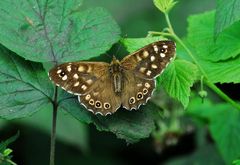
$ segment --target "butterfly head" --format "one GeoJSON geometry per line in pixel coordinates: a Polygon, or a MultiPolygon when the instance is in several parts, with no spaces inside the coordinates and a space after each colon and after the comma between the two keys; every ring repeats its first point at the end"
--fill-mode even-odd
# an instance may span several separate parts
{"type": "Polygon", "coordinates": [[[110,73],[117,73],[121,71],[120,61],[114,56],[113,57],[112,62],[110,64],[110,69],[109,67],[110,73]]]}

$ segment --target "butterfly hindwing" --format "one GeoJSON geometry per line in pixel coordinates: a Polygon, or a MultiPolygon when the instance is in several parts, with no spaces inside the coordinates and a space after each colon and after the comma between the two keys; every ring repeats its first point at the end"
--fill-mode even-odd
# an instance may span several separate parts
{"type": "Polygon", "coordinates": [[[122,74],[124,74],[124,87],[122,93],[122,99],[121,97],[123,107],[128,110],[137,109],[141,106],[140,105],[146,104],[146,102],[150,99],[153,92],[155,88],[155,80],[151,80],[145,79],[138,77],[135,76],[133,72],[129,71],[126,71],[122,74]]]}
{"type": "Polygon", "coordinates": [[[170,61],[174,58],[175,54],[175,43],[172,41],[159,41],[148,45],[141,49],[125,57],[121,62],[122,67],[127,70],[130,70],[134,72],[136,76],[142,77],[146,79],[152,79],[161,74],[170,61]]]}
{"type": "Polygon", "coordinates": [[[113,84],[110,78],[109,77],[109,72],[105,72],[103,76],[92,86],[90,91],[84,95],[78,96],[79,100],[79,102],[87,108],[87,109],[95,114],[98,114],[105,115],[114,113],[121,105],[121,101],[120,96],[116,95],[113,89],[113,84]]]}

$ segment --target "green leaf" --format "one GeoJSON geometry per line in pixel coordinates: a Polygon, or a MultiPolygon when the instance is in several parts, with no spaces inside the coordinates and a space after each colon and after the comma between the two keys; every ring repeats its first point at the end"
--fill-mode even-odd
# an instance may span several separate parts
{"type": "Polygon", "coordinates": [[[177,3],[176,1],[172,0],[153,0],[155,6],[162,12],[168,14],[166,13],[170,13],[169,12],[177,3]]]}
{"type": "Polygon", "coordinates": [[[145,46],[149,44],[157,41],[163,40],[166,38],[160,37],[148,37],[144,38],[125,38],[121,39],[121,43],[123,43],[126,48],[128,52],[132,53],[145,46]]]}
{"type": "Polygon", "coordinates": [[[240,165],[240,160],[234,160],[232,164],[235,165],[240,165]]]}
{"type": "Polygon", "coordinates": [[[16,142],[16,140],[19,136],[20,132],[19,134],[19,130],[15,135],[7,139],[6,140],[1,142],[0,145],[0,153],[4,153],[4,152],[7,148],[9,144],[13,143],[15,140],[16,142]]]}
{"type": "MultiPolygon", "coordinates": [[[[93,114],[91,112],[87,111],[87,109],[82,106],[77,99],[68,99],[66,100],[61,102],[59,106],[60,109],[65,111],[72,115],[73,116],[78,120],[82,122],[88,123],[88,124],[92,122],[92,116],[93,114]]],[[[68,95],[70,94],[66,94],[70,97],[72,97],[68,95]]]]}
{"type": "Polygon", "coordinates": [[[225,61],[217,62],[212,62],[204,60],[198,60],[200,64],[204,69],[206,72],[208,76],[208,79],[213,83],[240,83],[240,62],[240,56],[233,59],[225,61]]]}
{"type": "Polygon", "coordinates": [[[50,102],[51,97],[53,94],[53,87],[48,78],[46,73],[43,69],[41,65],[36,63],[32,63],[21,58],[17,56],[11,52],[2,47],[0,47],[0,92],[0,117],[7,119],[21,118],[22,117],[28,116],[36,112],[44,107],[51,105],[50,102]]]}
{"type": "Polygon", "coordinates": [[[240,20],[240,1],[238,0],[217,0],[216,16],[216,20],[215,33],[218,34],[220,33],[231,26],[232,25],[240,20]]]}
{"type": "Polygon", "coordinates": [[[191,103],[189,107],[188,114],[208,121],[208,125],[212,136],[216,143],[218,148],[224,159],[226,163],[227,164],[231,164],[233,160],[240,156],[240,147],[239,149],[240,139],[239,133],[240,131],[240,127],[239,123],[240,119],[240,112],[237,110],[232,108],[232,106],[228,104],[214,104],[205,99],[205,101],[203,105],[199,106],[200,100],[195,99],[191,103]]]}
{"type": "Polygon", "coordinates": [[[9,155],[14,151],[8,148],[4,150],[3,155],[5,157],[9,156],[9,155]]]}
{"type": "Polygon", "coordinates": [[[110,48],[119,38],[120,30],[117,24],[106,10],[102,8],[94,8],[83,11],[81,7],[82,0],[67,1],[63,0],[59,1],[55,0],[48,1],[44,0],[11,0],[7,1],[0,1],[0,42],[5,46],[19,55],[29,60],[40,62],[48,62],[53,61],[61,62],[81,60],[97,56],[110,48]]]}
{"type": "Polygon", "coordinates": [[[181,102],[185,109],[188,106],[190,93],[190,88],[193,84],[197,77],[197,73],[198,69],[197,69],[196,65],[184,60],[176,60],[168,66],[162,75],[158,77],[158,86],[162,86],[169,95],[174,98],[181,102]]]}
{"type": "MultiPolygon", "coordinates": [[[[229,37],[232,41],[228,40],[224,41],[222,34],[227,35],[229,31],[228,29],[217,38],[222,40],[222,47],[219,45],[213,43],[214,38],[212,29],[214,20],[214,12],[210,12],[202,14],[189,17],[189,32],[187,38],[186,43],[192,50],[199,64],[207,74],[209,80],[214,83],[220,82],[221,83],[240,83],[240,74],[239,76],[240,68],[240,64],[239,62],[240,56],[223,61],[210,61],[207,59],[216,55],[210,50],[214,48],[218,54],[223,54],[229,51],[235,52],[231,50],[228,48],[235,47],[236,49],[240,49],[236,45],[236,43],[240,43],[240,39],[238,42],[233,40],[234,39],[238,40],[237,34],[231,34],[234,36],[229,37]],[[206,42],[201,42],[204,40],[206,42]]],[[[178,49],[178,54],[181,54],[182,50],[178,49]]],[[[235,29],[236,33],[240,27],[235,29]]],[[[237,54],[236,52],[232,54],[237,54]]],[[[230,30],[233,31],[233,29],[230,30]]]]}
{"type": "Polygon", "coordinates": [[[188,34],[187,39],[190,44],[191,42],[192,47],[195,48],[196,52],[202,59],[208,60],[216,62],[218,61],[230,59],[238,56],[240,52],[240,32],[239,34],[240,23],[233,26],[233,28],[228,29],[220,34],[216,40],[216,42],[214,36],[214,31],[215,13],[213,10],[212,12],[208,12],[201,14],[190,16],[188,19],[189,25],[188,30],[188,34]]]}

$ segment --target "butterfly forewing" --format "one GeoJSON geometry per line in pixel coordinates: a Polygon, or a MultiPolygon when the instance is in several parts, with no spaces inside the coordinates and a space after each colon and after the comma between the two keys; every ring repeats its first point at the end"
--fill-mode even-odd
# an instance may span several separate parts
{"type": "Polygon", "coordinates": [[[113,113],[120,107],[121,103],[120,97],[116,96],[113,90],[113,84],[110,78],[109,71],[109,64],[102,62],[73,62],[71,63],[65,63],[54,68],[50,70],[49,74],[50,78],[56,85],[61,87],[68,92],[78,95],[80,103],[90,111],[94,113],[94,114],[98,114],[105,115],[113,113]]]}
{"type": "Polygon", "coordinates": [[[146,79],[152,79],[161,74],[166,67],[173,58],[174,58],[175,54],[175,43],[171,41],[159,41],[148,45],[141,49],[125,57],[121,62],[121,64],[124,69],[133,71],[137,76],[142,77],[146,79]]]}
{"type": "Polygon", "coordinates": [[[108,70],[109,65],[108,63],[100,62],[73,62],[71,63],[65,63],[58,66],[50,70],[49,75],[50,78],[56,85],[61,87],[68,92],[73,94],[80,95],[85,94],[91,90],[91,86],[101,77],[103,76],[106,70],[108,70]]]}

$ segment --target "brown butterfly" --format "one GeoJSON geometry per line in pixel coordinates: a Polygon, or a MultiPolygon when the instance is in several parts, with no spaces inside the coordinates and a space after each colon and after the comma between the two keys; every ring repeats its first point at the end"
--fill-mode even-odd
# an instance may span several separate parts
{"type": "Polygon", "coordinates": [[[56,85],[61,87],[68,92],[78,96],[79,102],[90,111],[96,114],[106,115],[114,113],[122,105],[126,110],[138,109],[140,105],[145,104],[150,99],[156,84],[155,78],[162,73],[171,60],[175,57],[175,43],[172,41],[159,41],[148,45],[137,51],[127,56],[120,61],[113,57],[112,62],[111,63],[99,62],[88,62],[84,61],[80,62],[71,62],[62,64],[51,69],[49,73],[49,77],[56,85]]]}

